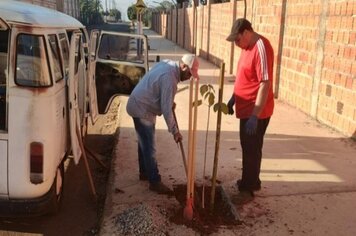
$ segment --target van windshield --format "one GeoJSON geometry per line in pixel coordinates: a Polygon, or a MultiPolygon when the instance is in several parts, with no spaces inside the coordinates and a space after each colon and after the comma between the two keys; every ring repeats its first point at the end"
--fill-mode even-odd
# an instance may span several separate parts
{"type": "Polygon", "coordinates": [[[20,34],[17,39],[16,63],[15,82],[16,84],[21,86],[38,87],[47,87],[52,85],[52,83],[49,74],[49,70],[47,61],[46,52],[45,41],[43,36],[36,35],[32,35],[20,34]]]}

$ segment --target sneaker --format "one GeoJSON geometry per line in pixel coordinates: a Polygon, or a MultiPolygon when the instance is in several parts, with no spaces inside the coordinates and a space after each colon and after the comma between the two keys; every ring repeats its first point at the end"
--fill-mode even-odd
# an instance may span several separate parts
{"type": "Polygon", "coordinates": [[[147,181],[148,179],[148,178],[145,174],[141,173],[139,175],[139,180],[142,181],[147,181]]]}
{"type": "Polygon", "coordinates": [[[149,188],[150,190],[159,194],[165,194],[169,195],[173,194],[173,191],[161,182],[156,182],[158,183],[150,183],[149,188]]]}
{"type": "Polygon", "coordinates": [[[232,197],[231,201],[235,204],[238,205],[242,205],[247,203],[253,200],[254,199],[254,195],[252,191],[240,191],[237,195],[232,197]]]}
{"type": "Polygon", "coordinates": [[[242,180],[240,179],[239,178],[236,182],[237,188],[238,186],[239,191],[249,190],[250,191],[257,191],[261,190],[261,182],[260,182],[254,186],[249,188],[246,187],[242,185],[242,180]]]}

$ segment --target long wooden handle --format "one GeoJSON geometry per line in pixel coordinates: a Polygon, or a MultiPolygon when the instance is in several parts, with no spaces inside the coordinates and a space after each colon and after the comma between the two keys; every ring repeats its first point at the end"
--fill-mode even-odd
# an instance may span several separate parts
{"type": "MultiPolygon", "coordinates": [[[[185,153],[182,142],[183,141],[179,140],[179,143],[182,156],[184,166],[186,175],[187,178],[188,174],[186,159],[185,154],[185,153]]],[[[179,131],[179,128],[177,119],[176,114],[174,109],[173,108],[173,113],[174,119],[176,123],[178,131],[179,131]]]]}
{"type": "Polygon", "coordinates": [[[193,123],[192,132],[193,136],[192,145],[192,154],[191,169],[192,175],[190,179],[191,190],[193,198],[194,198],[194,191],[195,173],[195,165],[196,147],[196,138],[197,120],[198,102],[199,83],[199,81],[196,77],[195,82],[195,87],[194,102],[193,123]]]}
{"type": "Polygon", "coordinates": [[[194,79],[192,78],[190,79],[189,94],[189,108],[188,113],[189,111],[188,124],[188,165],[187,184],[187,198],[188,200],[191,196],[191,187],[190,182],[192,175],[191,167],[192,147],[192,111],[193,113],[192,109],[193,103],[192,105],[193,99],[193,93],[194,79]]]}

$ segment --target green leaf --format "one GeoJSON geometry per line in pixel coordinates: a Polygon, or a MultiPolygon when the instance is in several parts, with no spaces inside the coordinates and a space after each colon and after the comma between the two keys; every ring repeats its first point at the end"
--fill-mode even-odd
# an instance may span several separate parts
{"type": "Polygon", "coordinates": [[[204,98],[204,100],[206,100],[210,94],[210,92],[206,92],[208,93],[205,93],[204,98]]]}
{"type": "Polygon", "coordinates": [[[208,86],[204,84],[204,86],[203,84],[200,88],[200,92],[201,96],[205,96],[204,95],[208,90],[208,86]]]}
{"type": "Polygon", "coordinates": [[[209,107],[213,105],[215,101],[215,95],[212,93],[210,93],[209,96],[209,100],[208,101],[209,107]]]}
{"type": "Polygon", "coordinates": [[[228,108],[226,104],[224,103],[216,103],[213,108],[215,113],[216,111],[217,113],[218,109],[222,109],[221,110],[224,114],[228,114],[228,108]]]}
{"type": "Polygon", "coordinates": [[[221,110],[225,115],[228,114],[228,108],[226,104],[224,103],[222,103],[221,106],[221,110]]]}
{"type": "Polygon", "coordinates": [[[213,91],[214,94],[215,92],[215,91],[214,87],[210,84],[208,85],[209,89],[213,91]]]}
{"type": "Polygon", "coordinates": [[[217,102],[213,107],[214,112],[217,112],[219,107],[219,104],[217,102]]]}
{"type": "Polygon", "coordinates": [[[202,105],[202,100],[198,99],[200,100],[198,100],[195,102],[193,102],[193,106],[197,105],[198,106],[202,105]]]}

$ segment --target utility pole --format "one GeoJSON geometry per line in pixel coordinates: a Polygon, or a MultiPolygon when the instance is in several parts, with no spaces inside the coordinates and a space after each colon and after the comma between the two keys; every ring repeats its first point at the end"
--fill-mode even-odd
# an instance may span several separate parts
{"type": "Polygon", "coordinates": [[[105,8],[106,6],[106,10],[105,19],[106,17],[105,22],[107,23],[108,12],[107,1],[108,0],[105,0],[105,6],[106,4],[105,8]]]}

